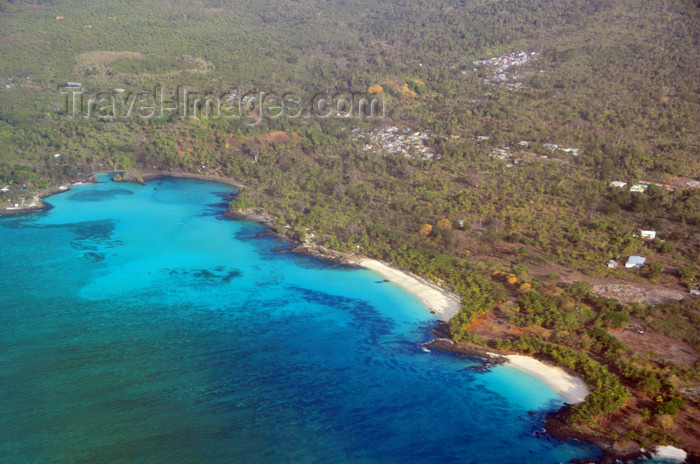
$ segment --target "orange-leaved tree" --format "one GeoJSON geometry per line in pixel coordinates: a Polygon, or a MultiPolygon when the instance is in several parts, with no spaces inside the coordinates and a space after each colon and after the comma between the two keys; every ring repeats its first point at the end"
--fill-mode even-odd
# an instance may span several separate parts
{"type": "Polygon", "coordinates": [[[370,95],[380,95],[384,92],[383,88],[380,84],[377,84],[370,86],[368,91],[370,95]]]}

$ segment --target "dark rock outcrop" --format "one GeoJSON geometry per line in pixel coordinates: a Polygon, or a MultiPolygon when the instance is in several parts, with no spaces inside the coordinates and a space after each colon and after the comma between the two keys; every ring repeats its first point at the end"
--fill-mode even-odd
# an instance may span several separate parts
{"type": "Polygon", "coordinates": [[[135,182],[145,186],[145,182],[143,176],[139,171],[133,170],[128,170],[121,174],[117,173],[112,180],[115,182],[135,182]]]}

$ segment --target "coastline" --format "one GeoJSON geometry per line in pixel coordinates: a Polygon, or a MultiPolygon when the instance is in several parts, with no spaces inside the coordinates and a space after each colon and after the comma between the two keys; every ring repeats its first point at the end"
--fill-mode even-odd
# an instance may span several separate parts
{"type": "MultiPolygon", "coordinates": [[[[356,266],[376,272],[389,281],[401,287],[421,300],[431,313],[435,314],[440,322],[447,322],[458,313],[461,308],[461,300],[459,295],[442,288],[425,278],[416,275],[386,262],[360,255],[353,255],[333,250],[307,242],[302,243],[287,235],[278,233],[273,230],[268,233],[292,244],[292,252],[306,254],[323,260],[356,266]]],[[[226,211],[225,215],[234,219],[255,221],[274,229],[272,219],[265,215],[241,211],[226,211]]]]}
{"type": "MultiPolygon", "coordinates": [[[[96,174],[110,173],[125,173],[129,170],[121,171],[94,171],[90,174],[76,177],[59,186],[52,187],[34,195],[36,200],[31,203],[16,207],[12,207],[6,208],[0,207],[0,216],[5,216],[24,213],[49,210],[51,206],[45,204],[43,200],[51,196],[68,191],[73,185],[77,185],[96,182],[95,177],[96,174]]],[[[169,171],[133,171],[144,181],[155,180],[159,178],[188,178],[216,182],[232,186],[241,189],[247,187],[243,183],[227,178],[214,175],[194,174],[193,173],[169,171]]],[[[140,182],[136,178],[117,181],[116,182],[140,182]]]]}
{"type": "Polygon", "coordinates": [[[370,258],[361,258],[352,264],[377,272],[389,281],[394,283],[416,296],[435,314],[440,321],[447,322],[458,313],[461,307],[461,302],[459,296],[439,287],[426,279],[406,271],[397,268],[390,264],[370,258]]]}
{"type": "Polygon", "coordinates": [[[244,188],[247,186],[240,182],[227,178],[214,175],[197,174],[184,172],[166,171],[145,171],[141,173],[144,181],[154,180],[160,178],[187,178],[201,180],[212,181],[236,187],[240,189],[244,188]]]}
{"type": "Polygon", "coordinates": [[[4,216],[32,212],[50,210],[51,206],[44,203],[44,199],[57,194],[69,191],[71,186],[96,182],[94,171],[92,174],[77,176],[73,178],[65,184],[49,188],[33,195],[33,200],[31,203],[16,207],[4,208],[0,207],[0,216],[4,216]]]}
{"type": "MultiPolygon", "coordinates": [[[[583,380],[568,373],[563,369],[525,355],[498,352],[488,349],[459,343],[451,339],[447,322],[459,312],[461,304],[458,296],[423,278],[384,262],[361,256],[350,255],[307,243],[301,244],[292,237],[272,231],[269,233],[293,244],[293,252],[308,254],[326,260],[357,266],[374,271],[413,294],[422,301],[441,323],[434,331],[438,338],[424,345],[428,347],[484,359],[484,366],[507,364],[544,382],[564,397],[569,404],[548,415],[545,428],[548,434],[557,439],[576,439],[595,445],[603,451],[604,457],[585,461],[611,463],[620,460],[627,462],[643,456],[650,456],[652,452],[638,449],[621,450],[613,440],[588,433],[572,430],[565,422],[571,410],[570,405],[584,401],[589,391],[583,380]],[[447,331],[438,335],[438,327],[442,327],[447,331]]],[[[182,172],[155,171],[141,173],[143,180],[151,181],[160,178],[189,178],[222,183],[244,189],[246,185],[233,180],[212,176],[182,172]]],[[[273,227],[272,219],[266,215],[227,211],[225,215],[235,218],[255,221],[273,227]]],[[[52,208],[40,201],[32,206],[4,212],[0,209],[0,215],[23,213],[52,208]]],[[[40,196],[41,200],[49,196],[67,191],[70,187],[61,186],[50,189],[48,193],[40,196]]],[[[678,455],[682,450],[670,447],[657,447],[661,452],[678,455]]],[[[127,182],[136,180],[123,180],[127,182]]]]}
{"type": "Polygon", "coordinates": [[[538,379],[565,398],[568,404],[576,404],[584,401],[590,390],[583,380],[579,377],[558,366],[539,360],[534,357],[520,354],[512,354],[468,344],[458,342],[452,339],[448,323],[443,323],[433,328],[433,333],[436,338],[424,345],[428,347],[463,355],[482,358],[486,367],[493,365],[506,365],[538,379]]]}
{"type": "Polygon", "coordinates": [[[654,451],[654,456],[658,458],[680,462],[685,462],[688,458],[688,453],[682,449],[671,446],[665,445],[663,446],[657,446],[654,451]]]}
{"type": "Polygon", "coordinates": [[[542,381],[566,399],[569,404],[582,403],[590,392],[590,390],[583,380],[579,377],[566,372],[563,368],[543,362],[532,357],[523,355],[506,355],[507,363],[510,366],[542,381]]]}
{"type": "Polygon", "coordinates": [[[442,323],[433,328],[434,339],[423,345],[429,348],[477,358],[484,360],[482,368],[488,368],[494,365],[509,365],[541,380],[564,397],[567,401],[561,408],[547,414],[544,423],[544,429],[548,435],[558,440],[576,440],[593,445],[601,450],[602,454],[599,458],[593,458],[577,460],[576,463],[603,464],[630,463],[644,458],[649,459],[658,458],[681,463],[700,464],[698,456],[678,447],[656,444],[643,449],[634,441],[620,441],[604,434],[599,434],[591,430],[578,430],[571,427],[568,421],[575,405],[585,400],[590,390],[583,380],[576,375],[571,374],[565,369],[528,355],[510,353],[476,345],[458,342],[452,339],[448,324],[442,323]]]}

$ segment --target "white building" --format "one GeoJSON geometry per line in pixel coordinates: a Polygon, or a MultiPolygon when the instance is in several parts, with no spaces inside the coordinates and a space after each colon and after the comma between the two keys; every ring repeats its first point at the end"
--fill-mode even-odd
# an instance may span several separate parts
{"type": "Polygon", "coordinates": [[[561,150],[568,154],[570,154],[574,156],[578,156],[579,149],[577,148],[562,148],[561,150]]]}
{"type": "Polygon", "coordinates": [[[625,265],[626,268],[640,268],[644,266],[646,259],[645,257],[637,256],[630,256],[627,261],[625,265]]]}
{"type": "Polygon", "coordinates": [[[656,232],[652,230],[640,230],[639,232],[639,236],[641,239],[648,240],[654,240],[656,237],[656,232]]]}
{"type": "Polygon", "coordinates": [[[613,187],[622,188],[624,188],[627,184],[626,182],[618,181],[611,181],[609,185],[613,187]]]}

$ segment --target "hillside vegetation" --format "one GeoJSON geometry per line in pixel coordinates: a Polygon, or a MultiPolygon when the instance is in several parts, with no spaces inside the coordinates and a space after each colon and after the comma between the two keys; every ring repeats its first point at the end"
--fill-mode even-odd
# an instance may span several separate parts
{"type": "Polygon", "coordinates": [[[461,341],[536,354],[580,372],[595,392],[572,413],[571,423],[594,433],[641,443],[676,443],[700,454],[697,396],[687,389],[700,382],[698,364],[679,364],[659,353],[636,354],[614,336],[629,325],[638,325],[690,347],[697,359],[700,316],[698,298],[654,306],[648,302],[622,303],[597,296],[585,281],[630,283],[645,288],[669,287],[685,294],[700,278],[700,189],[692,187],[700,172],[700,5],[694,1],[590,0],[447,1],[349,0],[331,3],[312,0],[249,2],[230,0],[78,1],[0,1],[0,183],[8,189],[0,195],[0,208],[27,201],[35,194],[101,170],[181,171],[230,177],[247,185],[230,205],[233,210],[266,215],[275,230],[307,244],[376,257],[421,274],[461,294],[464,309],[450,323],[453,336],[461,341]],[[172,97],[185,88],[201,98],[290,93],[299,97],[300,116],[269,117],[282,103],[271,98],[248,106],[238,118],[182,115],[178,110],[149,118],[72,111],[67,82],[78,82],[86,97],[101,95],[123,104],[159,88],[172,97]],[[313,111],[320,97],[338,93],[382,100],[384,113],[369,117],[345,106],[313,111]],[[483,329],[495,320],[516,329],[493,337],[483,329]],[[623,268],[630,254],[648,258],[642,270],[623,268]],[[657,232],[653,241],[637,237],[641,229],[657,232]],[[629,192],[638,182],[649,186],[643,193],[629,192]],[[624,265],[614,269],[605,265],[611,258],[624,265]],[[612,180],[627,183],[623,188],[609,186],[612,180]]]}

